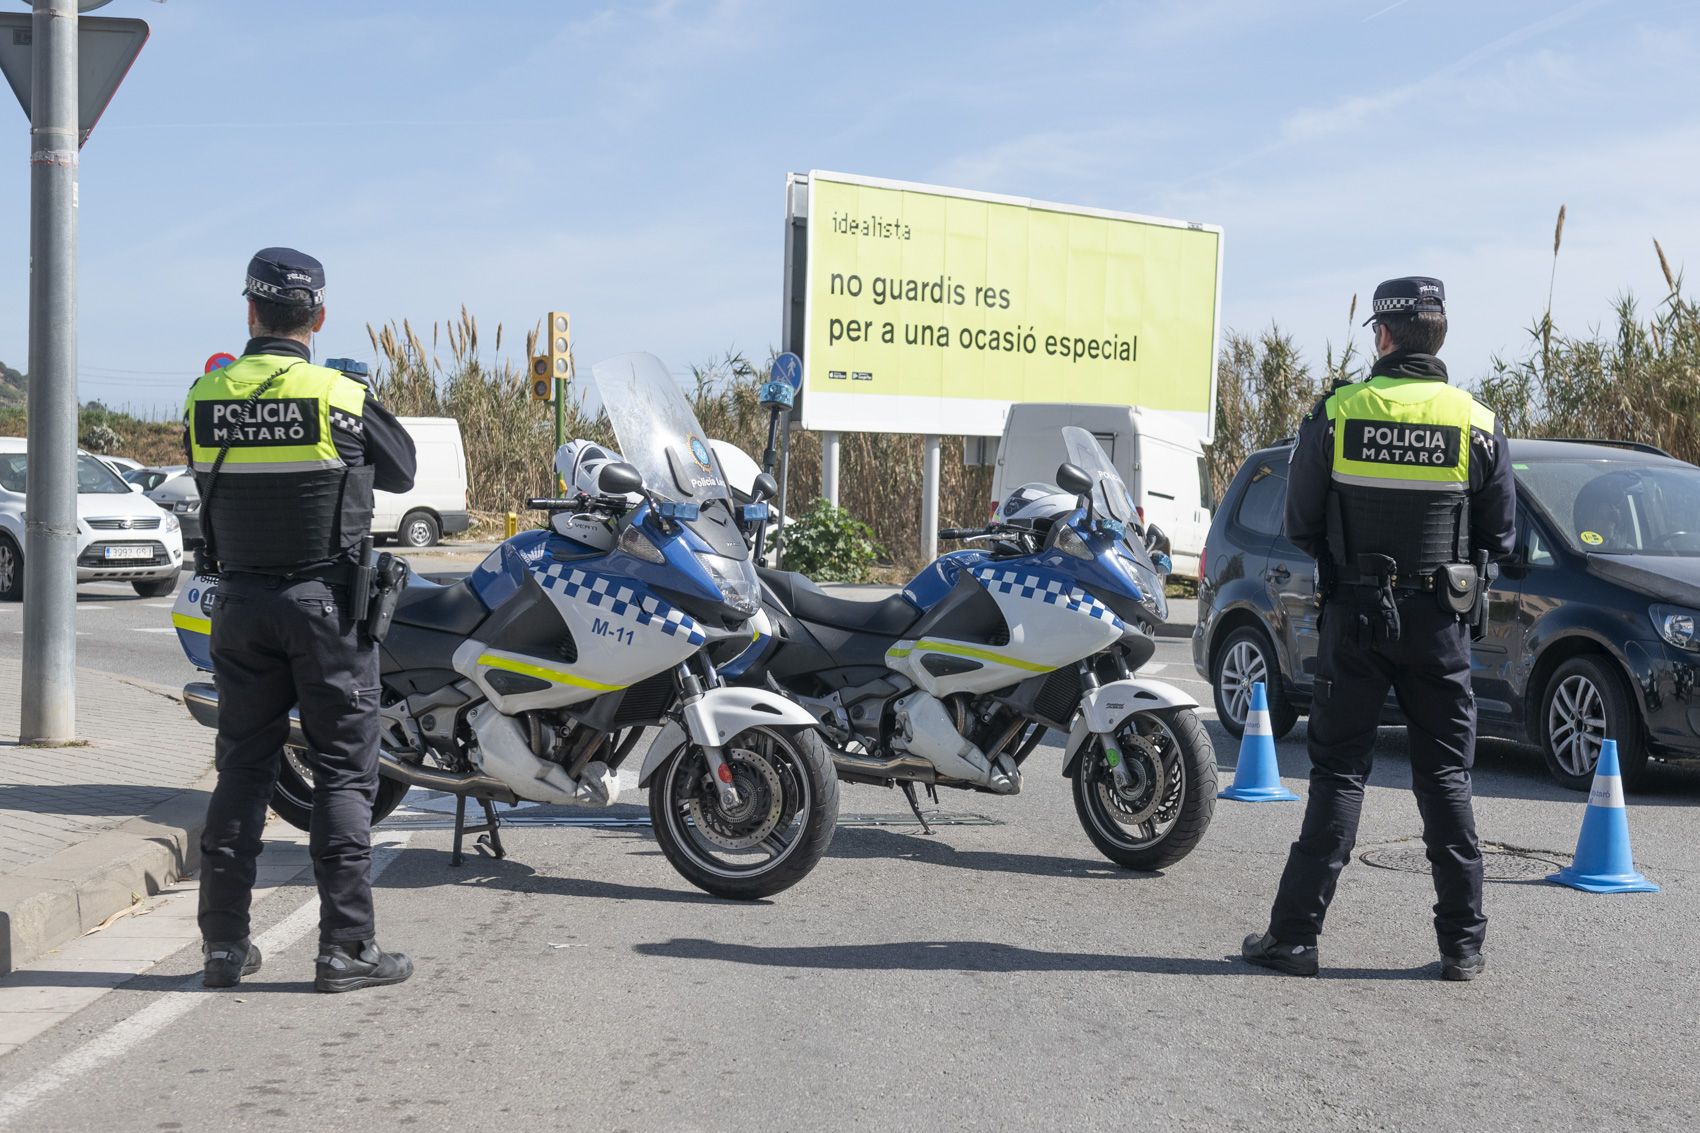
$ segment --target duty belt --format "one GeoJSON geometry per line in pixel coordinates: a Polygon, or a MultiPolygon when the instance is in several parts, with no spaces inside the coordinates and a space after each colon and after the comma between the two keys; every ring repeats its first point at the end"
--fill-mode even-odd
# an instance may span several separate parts
{"type": "Polygon", "coordinates": [[[307,567],[296,570],[273,570],[241,567],[227,568],[223,573],[228,576],[249,577],[268,581],[278,580],[284,583],[293,583],[305,581],[320,581],[330,585],[348,585],[354,582],[357,569],[353,563],[336,563],[312,567],[307,567]]]}

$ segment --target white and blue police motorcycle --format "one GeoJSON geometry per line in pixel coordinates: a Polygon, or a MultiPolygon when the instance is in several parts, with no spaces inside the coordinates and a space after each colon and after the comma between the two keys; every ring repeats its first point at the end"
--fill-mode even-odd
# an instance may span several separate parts
{"type": "MultiPolygon", "coordinates": [[[[410,577],[381,644],[381,782],[374,821],[386,816],[412,786],[458,795],[455,861],[465,832],[483,833],[478,845],[502,857],[493,801],[605,806],[617,799],[616,775],[646,727],[660,728],[643,759],[637,785],[647,789],[654,833],[669,862],[691,883],[716,896],[749,900],[782,891],[806,875],[823,855],[835,828],[839,790],[814,716],[768,688],[731,687],[715,671],[717,653],[735,654],[766,631],[758,579],[740,525],[761,520],[765,503],[735,505],[718,461],[680,388],[653,355],[632,353],[595,366],[594,381],[625,458],[603,461],[591,489],[531,504],[549,515],[546,527],[509,538],[464,580],[445,586],[410,577]],[[466,799],[483,803],[484,825],[465,826],[466,799]]],[[[211,618],[216,617],[216,579],[197,578],[180,596],[173,620],[190,661],[209,671],[211,618]]],[[[311,813],[311,764],[306,737],[294,719],[273,806],[287,821],[306,829],[311,813]]],[[[184,688],[186,706],[198,722],[216,728],[219,698],[214,683],[199,680],[184,688]]]]}
{"type": "Polygon", "coordinates": [[[772,633],[721,668],[726,678],[755,685],[772,681],[820,719],[841,781],[901,787],[920,823],[928,828],[914,789],[948,787],[1005,795],[1021,790],[1024,763],[1052,728],[1067,735],[1062,764],[1083,829],[1101,854],[1125,868],[1154,871],[1178,862],[1198,844],[1209,825],[1216,795],[1216,759],[1194,699],[1175,686],[1135,675],[1155,652],[1154,633],[1168,615],[1163,590],[1167,540],[1157,528],[1141,529],[1130,493],[1092,435],[1073,427],[1063,430],[1069,461],[1057,470],[1060,487],[1026,484],[1003,503],[985,529],[945,529],[939,535],[973,544],[936,559],[897,594],[877,602],[830,596],[801,574],[760,570],[772,633]]]}

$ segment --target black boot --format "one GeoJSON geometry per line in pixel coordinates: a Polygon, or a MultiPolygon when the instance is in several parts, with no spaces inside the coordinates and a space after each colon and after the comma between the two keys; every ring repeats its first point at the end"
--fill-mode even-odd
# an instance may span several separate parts
{"type": "Polygon", "coordinates": [[[1290,975],[1311,977],[1319,973],[1319,952],[1318,947],[1281,943],[1270,933],[1247,935],[1242,945],[1242,957],[1252,964],[1290,975]]]}
{"type": "Polygon", "coordinates": [[[260,949],[245,938],[239,941],[227,942],[204,941],[203,945],[204,961],[203,986],[210,988],[229,988],[237,985],[243,977],[256,973],[261,968],[262,958],[260,949]]]}
{"type": "Polygon", "coordinates": [[[375,941],[322,944],[316,963],[315,990],[332,993],[405,982],[413,973],[413,964],[409,957],[401,953],[386,953],[376,945],[375,941]]]}
{"type": "Polygon", "coordinates": [[[1442,955],[1441,976],[1448,981],[1469,981],[1475,979],[1485,971],[1485,957],[1479,953],[1460,957],[1442,955]]]}

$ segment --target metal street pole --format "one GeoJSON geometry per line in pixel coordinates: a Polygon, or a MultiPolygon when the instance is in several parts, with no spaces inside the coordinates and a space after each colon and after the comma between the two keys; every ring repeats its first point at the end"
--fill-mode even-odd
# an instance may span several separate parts
{"type": "Polygon", "coordinates": [[[24,552],[23,665],[20,738],[24,743],[69,741],[75,738],[75,654],[77,375],[76,216],[78,149],[78,21],[76,0],[34,0],[32,12],[31,227],[26,535],[24,552]]]}

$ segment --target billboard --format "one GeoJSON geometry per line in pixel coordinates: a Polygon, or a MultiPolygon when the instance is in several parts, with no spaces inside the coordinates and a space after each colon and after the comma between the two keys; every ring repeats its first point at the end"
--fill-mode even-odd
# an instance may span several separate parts
{"type": "Polygon", "coordinates": [[[1214,226],[814,170],[807,177],[806,255],[802,267],[803,426],[810,429],[965,435],[1000,435],[1009,403],[1025,401],[1128,404],[1170,412],[1192,423],[1205,440],[1213,435],[1215,355],[1218,335],[1222,230],[1214,226]]]}

